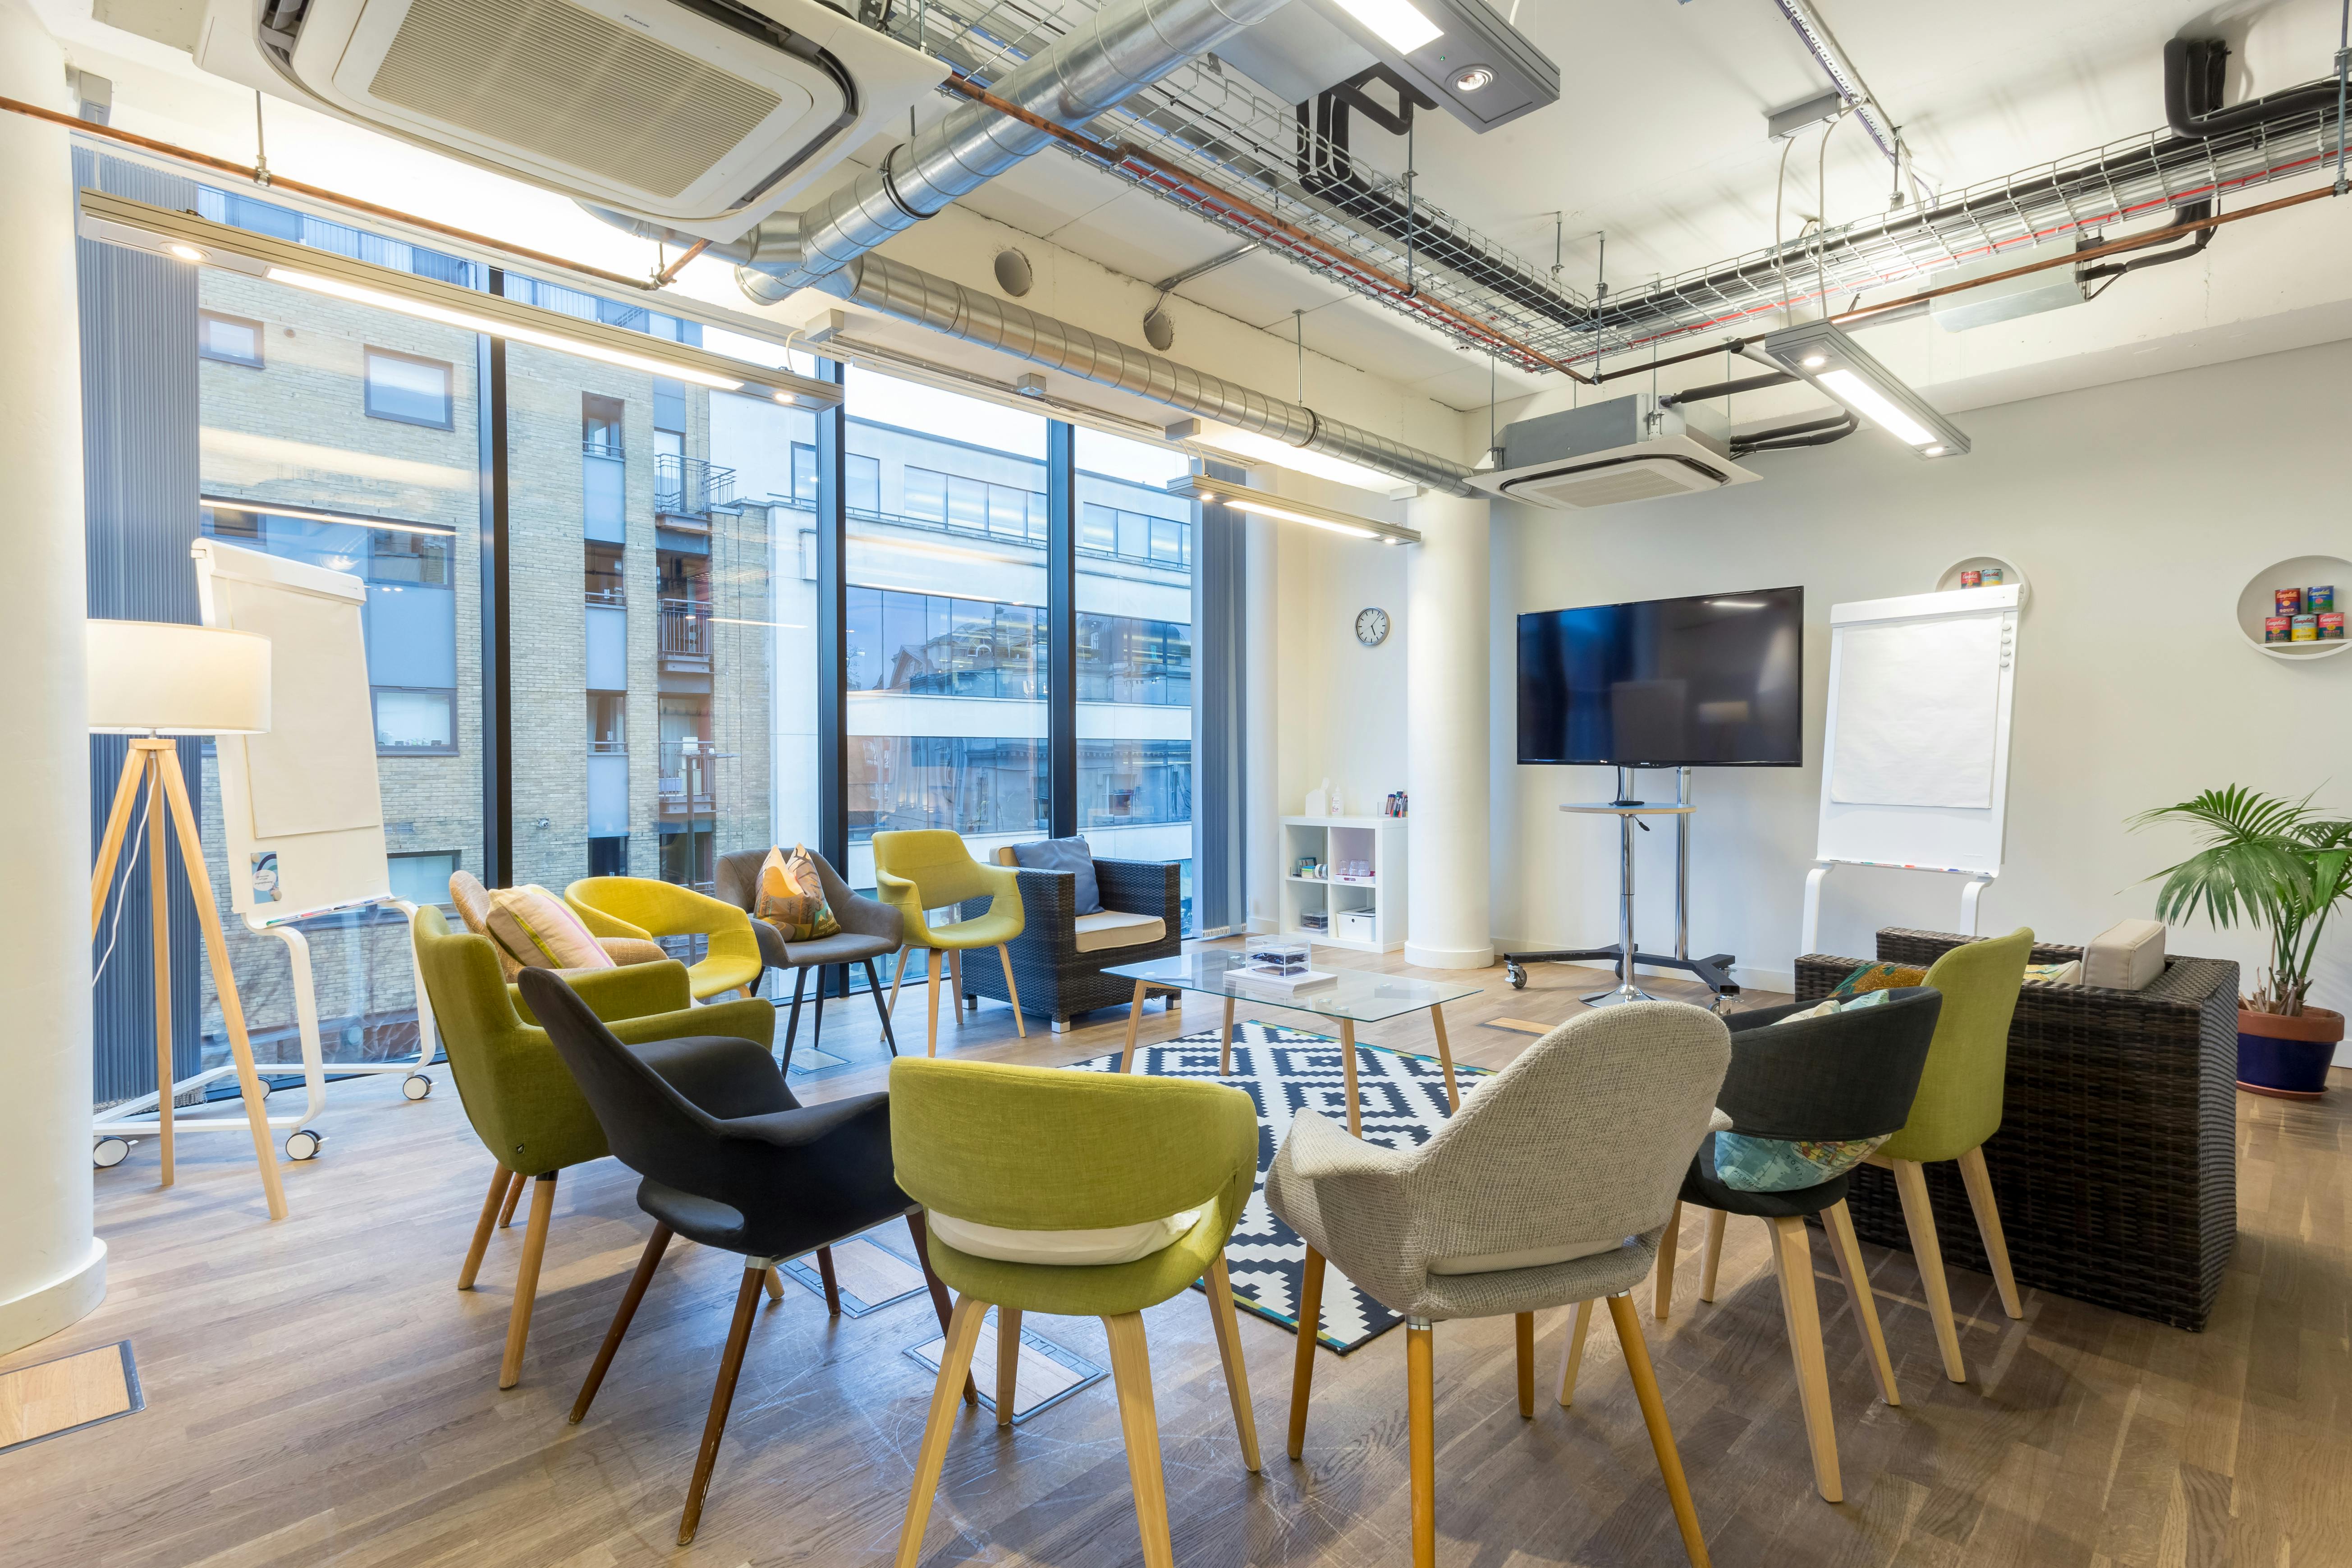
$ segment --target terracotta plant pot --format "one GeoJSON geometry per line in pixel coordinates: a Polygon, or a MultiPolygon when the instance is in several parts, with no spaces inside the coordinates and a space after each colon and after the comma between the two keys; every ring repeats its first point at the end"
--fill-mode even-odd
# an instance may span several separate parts
{"type": "Polygon", "coordinates": [[[2316,1100],[2326,1089],[2326,1074],[2346,1029],[2343,1013],[2308,1006],[2294,1016],[2241,1009],[2239,1013],[2238,1087],[2254,1093],[2281,1098],[2316,1100]]]}

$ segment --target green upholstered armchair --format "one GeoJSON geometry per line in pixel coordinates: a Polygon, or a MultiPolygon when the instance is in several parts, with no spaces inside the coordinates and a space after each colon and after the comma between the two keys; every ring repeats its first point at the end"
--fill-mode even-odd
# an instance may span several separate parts
{"type": "Polygon", "coordinates": [[[629,877],[591,877],[570,883],[563,896],[593,936],[646,939],[699,934],[708,938],[708,955],[687,971],[693,999],[698,1002],[735,990],[748,998],[765,968],[749,915],[734,906],[677,884],[629,877]]]}
{"type": "MultiPolygon", "coordinates": [[[[1017,871],[975,860],[958,834],[944,829],[877,832],[872,838],[878,898],[901,914],[907,947],[899,954],[892,989],[893,1005],[908,953],[919,947],[934,954],[927,961],[928,1056],[936,1056],[939,996],[938,954],[943,953],[953,967],[961,952],[992,947],[998,949],[1019,1037],[1026,1037],[1007,943],[1023,933],[1025,920],[1017,871]],[[937,927],[926,923],[926,911],[988,899],[985,913],[937,927]]],[[[961,1020],[960,999],[955,1016],[961,1020]]]]}
{"type": "MultiPolygon", "coordinates": [[[[458,1284],[470,1289],[495,1227],[505,1223],[526,1179],[536,1178],[499,1386],[517,1383],[560,1169],[605,1156],[608,1151],[601,1127],[544,1032],[524,1019],[489,938],[451,931],[439,909],[426,905],[414,916],[413,933],[417,962],[467,1119],[497,1163],[458,1284]]],[[[658,1063],[657,1042],[722,1034],[772,1045],[775,1009],[761,1001],[694,1006],[684,966],[667,961],[568,973],[564,977],[614,1033],[658,1063]]]]}
{"type": "Polygon", "coordinates": [[[1246,1468],[1258,1469],[1255,1433],[1223,1250],[1255,1184],[1258,1129],[1253,1102],[1237,1089],[1200,1081],[902,1058],[892,1063],[890,1123],[895,1181],[928,1211],[926,1252],[936,1273],[958,1293],[896,1561],[903,1568],[918,1562],[925,1523],[983,1315],[992,1304],[998,1314],[996,1415],[1000,1427],[1011,1424],[1023,1312],[1100,1316],[1106,1325],[1146,1563],[1170,1561],[1164,1487],[1141,1312],[1203,1279],[1246,1468]],[[1127,1261],[1043,1262],[1039,1256],[1088,1257],[1074,1247],[1115,1246],[1127,1261]]]}

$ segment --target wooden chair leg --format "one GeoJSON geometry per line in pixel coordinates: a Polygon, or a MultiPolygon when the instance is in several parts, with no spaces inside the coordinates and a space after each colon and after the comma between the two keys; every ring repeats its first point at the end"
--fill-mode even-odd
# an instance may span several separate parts
{"type": "Polygon", "coordinates": [[[1351,1136],[1361,1137],[1361,1117],[1358,1078],[1359,1068],[1353,1020],[1343,1017],[1340,1021],[1340,1042],[1343,1063],[1343,1088],[1346,1100],[1348,1128],[1351,1136]]]}
{"type": "Polygon", "coordinates": [[[1232,1073],[1232,1052],[1235,1002],[1232,996],[1223,999],[1221,1040],[1221,1058],[1220,1077],[1229,1077],[1232,1073]]]}
{"type": "Polygon", "coordinates": [[[945,1451],[953,1424],[958,1384],[968,1382],[970,1365],[988,1305],[967,1297],[957,1301],[946,1328],[940,1374],[936,1380],[896,1558],[896,1568],[912,1568],[919,1561],[922,1534],[942,1472],[945,1451]]]}
{"type": "Polygon", "coordinates": [[[2015,1321],[2022,1318],[2021,1300],[2016,1285],[2007,1249],[1997,1204],[1981,1145],[1959,1155],[1958,1163],[2006,1316],[2015,1321]]]}
{"type": "Polygon", "coordinates": [[[498,1226],[499,1229],[504,1229],[510,1224],[520,1198],[528,1180],[519,1173],[512,1173],[499,1213],[498,1226]]]}
{"type": "Polygon", "coordinates": [[[493,1230],[498,1223],[500,1207],[512,1183],[512,1174],[504,1165],[496,1165],[478,1224],[462,1267],[457,1288],[462,1291],[472,1289],[493,1230]]]}
{"type": "Polygon", "coordinates": [[[1007,987],[1010,1005],[1013,1012],[1017,1037],[1025,1039],[1025,1023],[1023,1016],[1017,986],[1009,955],[1009,945],[1001,943],[997,947],[1007,987]]]}
{"type": "MultiPolygon", "coordinates": [[[[869,983],[869,994],[877,1007],[882,1034],[890,1056],[895,1058],[898,1055],[891,1026],[890,1011],[883,1003],[882,993],[873,959],[863,960],[865,973],[869,983]]],[[[894,998],[896,982],[894,978],[894,998]]]]}
{"type": "Polygon", "coordinates": [[[1174,1568],[1165,1486],[1143,1321],[1139,1312],[1104,1318],[1136,1510],[1145,1568],[1174,1568]]]}
{"type": "Polygon", "coordinates": [[[1661,1239],[1654,1269],[1654,1317],[1663,1322],[1670,1314],[1678,1247],[1679,1227],[1683,1205],[1678,1200],[1674,1206],[1661,1239]]]}
{"type": "Polygon", "coordinates": [[[1823,1213],[1824,1226],[1832,1237],[1833,1254],[1872,1353],[1874,1365],[1885,1399],[1890,1406],[1901,1404],[1867,1272],[1846,1202],[1842,1201],[1823,1213]]]}
{"type": "Polygon", "coordinates": [[[1245,1468],[1254,1474],[1262,1468],[1253,1407],[1238,1329],[1238,1321],[1226,1263],[1222,1250],[1214,1257],[1204,1281],[1221,1359],[1245,1468]]]}
{"type": "Polygon", "coordinates": [[[569,1424],[577,1424],[584,1418],[656,1269],[673,1233],[666,1224],[656,1223],[567,1420],[569,1424]]]}
{"type": "Polygon", "coordinates": [[[1916,1261],[1948,1378],[1954,1383],[1965,1383],[1966,1374],[1923,1166],[1916,1162],[1889,1160],[1887,1163],[1895,1177],[1916,1261]]]}
{"type": "Polygon", "coordinates": [[[1769,1220],[1787,1331],[1797,1376],[1800,1398],[1818,1491],[1826,1502],[1840,1502],[1843,1496],[1809,1237],[1802,1219],[1784,1215],[1769,1220]]]}
{"type": "Polygon", "coordinates": [[[1458,1085],[1441,1005],[1433,1004],[1430,1012],[1433,1034],[1439,1051],[1442,1072],[1449,1102],[1449,1114],[1458,1114],[1460,1107],[1458,1085]]]}
{"type": "Polygon", "coordinates": [[[1412,1551],[1414,1568],[1435,1568],[1434,1502],[1433,1381],[1433,1330],[1426,1320],[1407,1320],[1408,1432],[1412,1551]]]}
{"type": "Polygon", "coordinates": [[[885,1009],[885,1018],[895,1016],[895,1008],[899,988],[911,951],[909,947],[903,945],[896,953],[894,960],[894,975],[887,1004],[885,1009]]]}
{"type": "Polygon", "coordinates": [[[1570,1322],[1563,1356],[1563,1363],[1558,1403],[1563,1407],[1570,1407],[1580,1373],[1591,1321],[1592,1301],[1585,1300],[1576,1304],[1570,1322]]]}
{"type": "Polygon", "coordinates": [[[961,975],[960,950],[950,949],[946,952],[949,980],[951,987],[951,1001],[954,1021],[960,1028],[963,1023],[966,994],[961,975]]]}
{"type": "Polygon", "coordinates": [[[938,1016],[940,988],[943,979],[940,950],[929,949],[926,957],[927,1056],[936,1058],[938,1039],[938,1016]]]}
{"type": "Polygon", "coordinates": [[[1287,1453],[1294,1461],[1302,1455],[1319,1325],[1319,1313],[1325,1281],[1326,1261],[1311,1246],[1306,1249],[1302,1271],[1293,1384],[1288,1426],[1287,1453]]]}
{"type": "Polygon", "coordinates": [[[1017,1392],[1017,1373],[1021,1345],[1022,1310],[999,1304],[997,1308],[997,1342],[995,1405],[996,1425],[1002,1428],[1010,1428],[1013,1422],[1017,1392]]]}
{"type": "Polygon", "coordinates": [[[764,1275],[764,1286],[767,1296],[771,1302],[781,1301],[783,1298],[783,1289],[779,1269],[772,1266],[764,1275]]]}
{"type": "Polygon", "coordinates": [[[1516,1352],[1519,1412],[1523,1418],[1531,1419],[1534,1415],[1534,1315],[1531,1310],[1516,1314],[1516,1352]]]}
{"type": "Polygon", "coordinates": [[[1704,1302],[1711,1303],[1715,1300],[1722,1247],[1727,1218],[1727,1211],[1710,1208],[1707,1212],[1702,1279],[1698,1298],[1704,1302]]]}
{"type": "Polygon", "coordinates": [[[740,1284],[734,1312],[677,1537],[679,1546],[690,1544],[697,1533],[709,1482],[730,1410],[761,1290],[761,1279],[770,1266],[764,1259],[749,1260],[740,1284]]]}
{"type": "Polygon", "coordinates": [[[838,1318],[841,1314],[838,1288],[833,1257],[829,1247],[816,1248],[815,1256],[829,1316],[838,1318]]]}
{"type": "MultiPolygon", "coordinates": [[[[1609,1308],[1685,1548],[1691,1568],[1710,1568],[1707,1551],[1635,1310],[1629,1294],[1608,1298],[1609,1308]]],[[[1590,1302],[1580,1305],[1580,1313],[1590,1307],[1590,1302]]]]}
{"type": "Polygon", "coordinates": [[[520,1371],[533,1309],[536,1289],[555,1195],[557,1174],[551,1172],[536,1177],[521,1257],[520,1260],[507,1339],[499,1384],[500,1390],[514,1387],[519,1381],[520,1371]]]}
{"type": "MultiPolygon", "coordinates": [[[[934,1271],[928,1258],[926,1225],[920,1209],[910,1209],[905,1217],[922,1272],[943,1334],[950,1329],[951,1309],[946,1287],[934,1271]]],[[[965,1403],[976,1406],[978,1402],[976,1385],[967,1374],[963,1395],[965,1403]]]]}

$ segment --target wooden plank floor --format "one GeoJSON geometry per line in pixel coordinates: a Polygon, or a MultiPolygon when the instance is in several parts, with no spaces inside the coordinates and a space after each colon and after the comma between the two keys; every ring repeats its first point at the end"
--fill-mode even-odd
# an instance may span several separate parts
{"type": "MultiPolygon", "coordinates": [[[[937,1332],[925,1301],[835,1321],[799,1286],[761,1313],[698,1543],[671,1543],[740,1271],[732,1257],[676,1246],[587,1423],[563,1420],[646,1231],[628,1173],[609,1160],[563,1179],[521,1386],[495,1389],[520,1224],[496,1239],[475,1293],[453,1288],[488,1170],[443,1068],[430,1100],[406,1103],[391,1078],[335,1086],[319,1161],[286,1171],[292,1218],[272,1227],[234,1138],[184,1139],[177,1187],[159,1192],[152,1143],[97,1179],[111,1289],[90,1318],[0,1364],[1,1371],[130,1337],[150,1402],[145,1412],[0,1457],[0,1564],[257,1565],[876,1564],[894,1552],[929,1380],[903,1351],[937,1332]]],[[[1717,1564],[2323,1568],[2352,1562],[2352,1292],[2347,1289],[2347,1094],[2316,1105],[2241,1099],[2242,1244],[2210,1332],[2196,1336],[2036,1293],[2021,1325],[2002,1317],[1988,1278],[1952,1271],[1971,1384],[1944,1381],[1909,1258],[1866,1247],[1906,1405],[1882,1405],[1828,1258],[1816,1256],[1848,1500],[1833,1508],[1815,1498],[1762,1227],[1732,1226],[1716,1305],[1696,1302],[1699,1225],[1687,1225],[1675,1315],[1644,1324],[1717,1564]]],[[[1320,1363],[1305,1463],[1282,1455],[1292,1336],[1245,1314],[1240,1320],[1266,1463],[1257,1479],[1242,1470],[1203,1300],[1191,1291],[1147,1314],[1178,1562],[1189,1568],[1408,1563],[1402,1333],[1320,1363]]],[[[1574,1409],[1517,1416],[1510,1323],[1441,1324],[1436,1336],[1439,1555],[1454,1568],[1683,1562],[1623,1366],[1603,1319],[1595,1328],[1574,1409]]],[[[978,1411],[961,1417],[927,1542],[926,1563],[1127,1564],[1140,1561],[1111,1387],[1106,1382],[1007,1435],[978,1411]]],[[[1602,976],[1550,967],[1517,993],[1486,970],[1485,994],[1448,1009],[1460,1059],[1499,1067],[1532,1039],[1484,1018],[1563,1019],[1602,976]]],[[[957,1055],[1057,1064],[1117,1047],[1124,1017],[1020,1041],[993,1004],[950,1032],[957,1055]]],[[[794,1087],[814,1100],[880,1085],[873,1013],[862,997],[829,1008],[824,1045],[852,1063],[794,1087]]],[[[1098,1323],[1034,1319],[1030,1325],[1107,1365],[1098,1323]]],[[[1195,998],[1181,1015],[1146,1014],[1146,1040],[1216,1024],[1217,1004],[1195,998]]],[[[1539,1384],[1556,1384],[1566,1313],[1538,1319],[1539,1384]]],[[[1426,1024],[1412,1018],[1362,1030],[1367,1042],[1428,1050],[1426,1024]]],[[[923,999],[909,990],[899,1015],[919,1050],[923,999]]]]}

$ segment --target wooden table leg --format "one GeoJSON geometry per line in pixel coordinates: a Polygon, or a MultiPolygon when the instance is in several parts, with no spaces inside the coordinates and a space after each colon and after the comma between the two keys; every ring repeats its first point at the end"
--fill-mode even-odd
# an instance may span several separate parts
{"type": "Polygon", "coordinates": [[[1448,1098],[1450,1113],[1458,1114],[1460,1103],[1455,1070],[1450,1053],[1450,1045],[1441,1005],[1433,1004],[1430,1012],[1433,1031],[1439,1052],[1444,1079],[1448,1098]]]}
{"type": "Polygon", "coordinates": [[[1224,998],[1222,1032],[1220,1076],[1232,1075],[1232,1049],[1235,1004],[1234,999],[1230,995],[1224,998]]]}
{"type": "Polygon", "coordinates": [[[1132,1072],[1140,1017],[1146,996],[1147,983],[1139,980],[1135,984],[1119,1071],[1132,1072]]]}
{"type": "Polygon", "coordinates": [[[1357,1057],[1352,1019],[1342,1018],[1340,1022],[1344,1082],[1349,1129],[1351,1135],[1360,1137],[1361,1131],[1359,1098],[1357,1057]]]}

